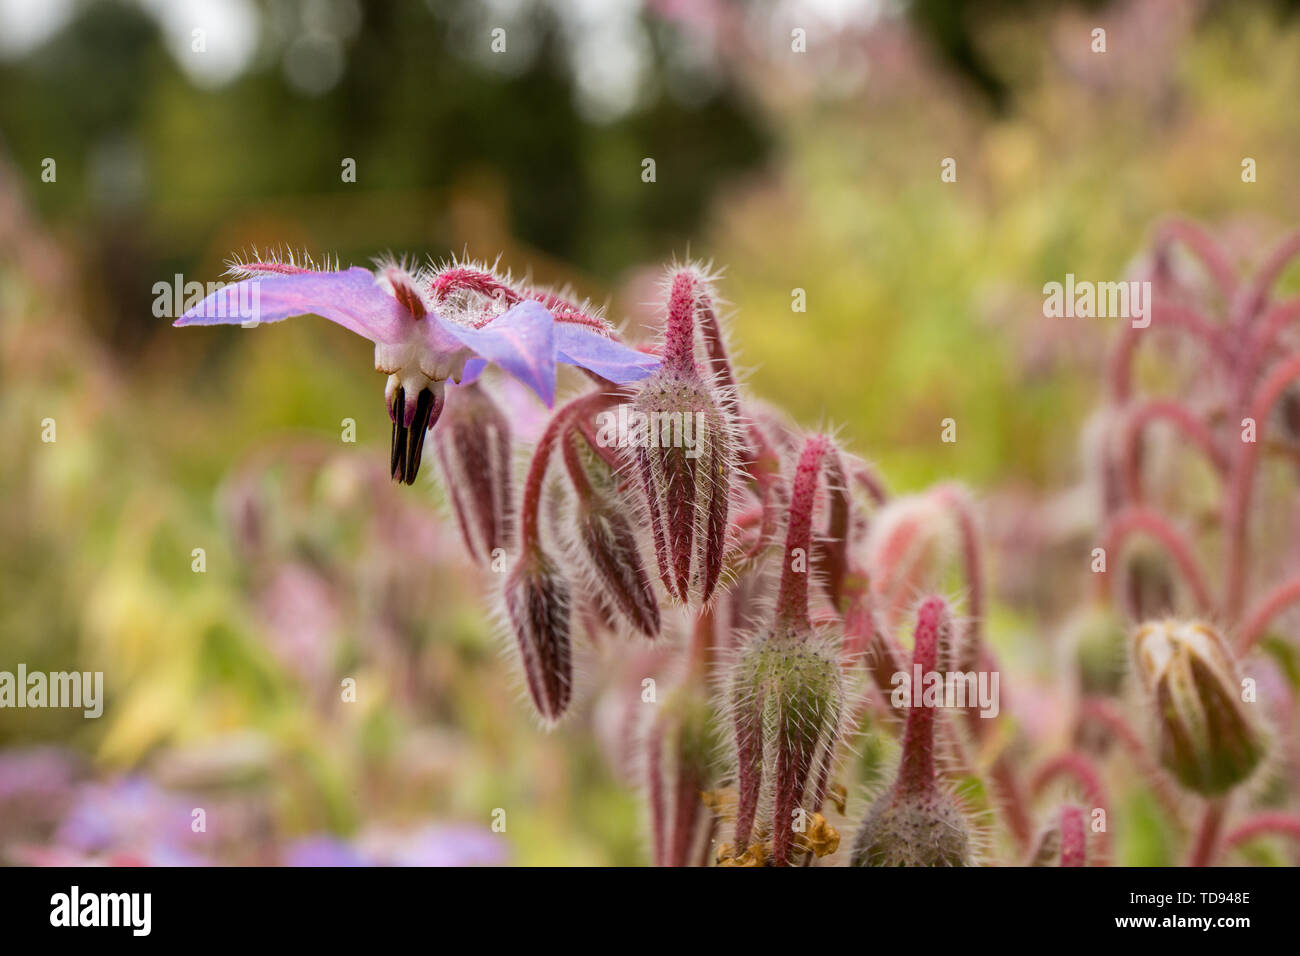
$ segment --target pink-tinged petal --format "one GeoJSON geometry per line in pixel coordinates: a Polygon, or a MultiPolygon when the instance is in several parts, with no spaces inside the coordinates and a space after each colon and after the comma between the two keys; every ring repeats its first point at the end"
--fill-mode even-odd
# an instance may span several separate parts
{"type": "Polygon", "coordinates": [[[400,302],[376,283],[373,274],[364,268],[355,267],[339,272],[309,272],[281,275],[259,275],[218,289],[174,322],[174,326],[258,323],[269,323],[304,314],[320,315],[374,342],[396,343],[402,340],[404,324],[413,321],[400,302]]]}
{"type": "Polygon", "coordinates": [[[530,388],[550,407],[554,403],[556,350],[555,339],[555,322],[545,307],[534,301],[527,301],[514,306],[485,326],[476,329],[438,318],[438,328],[486,360],[498,366],[530,388]]]}
{"type": "Polygon", "coordinates": [[[661,365],[659,358],[630,348],[587,327],[558,322],[555,328],[557,360],[564,363],[585,368],[616,384],[628,384],[646,378],[661,365]]]}

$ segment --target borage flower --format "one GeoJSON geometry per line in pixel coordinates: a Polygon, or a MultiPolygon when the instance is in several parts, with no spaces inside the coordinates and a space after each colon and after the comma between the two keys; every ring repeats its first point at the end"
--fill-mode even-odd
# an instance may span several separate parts
{"type": "Polygon", "coordinates": [[[480,315],[440,314],[434,310],[430,278],[393,264],[381,264],[375,273],[358,266],[338,271],[320,271],[282,262],[256,262],[233,267],[232,273],[244,278],[213,292],[175,321],[176,326],[228,324],[257,325],[306,314],[320,315],[375,343],[375,368],[388,376],[385,397],[393,427],[390,463],[394,479],[413,485],[419,468],[426,431],[437,423],[446,399],[446,381],[462,385],[474,381],[490,363],[527,385],[550,408],[554,403],[557,362],[577,366],[618,385],[644,379],[660,365],[658,359],[621,344],[608,324],[557,306],[548,310],[553,296],[497,296],[493,301],[509,307],[500,312],[488,306],[480,315]]]}

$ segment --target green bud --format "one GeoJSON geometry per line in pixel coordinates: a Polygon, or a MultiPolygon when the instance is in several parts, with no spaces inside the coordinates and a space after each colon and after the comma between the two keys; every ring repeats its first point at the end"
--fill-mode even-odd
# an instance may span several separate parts
{"type": "Polygon", "coordinates": [[[1156,713],[1159,759],[1185,787],[1204,795],[1221,795],[1244,781],[1259,764],[1265,751],[1261,730],[1243,699],[1234,656],[1218,632],[1207,623],[1170,620],[1142,624],[1135,637],[1135,663],[1156,713]]]}

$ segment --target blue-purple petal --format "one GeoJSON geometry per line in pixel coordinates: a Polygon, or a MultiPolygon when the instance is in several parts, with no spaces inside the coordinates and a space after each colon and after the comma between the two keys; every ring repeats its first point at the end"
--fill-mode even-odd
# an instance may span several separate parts
{"type": "Polygon", "coordinates": [[[479,358],[471,358],[465,363],[461,379],[457,384],[464,385],[474,384],[486,369],[488,364],[486,360],[479,358]]]}
{"type": "Polygon", "coordinates": [[[218,289],[175,321],[175,326],[259,323],[269,323],[304,314],[320,315],[374,342],[396,342],[401,340],[404,324],[412,319],[401,304],[375,281],[374,275],[366,269],[355,267],[337,272],[305,272],[287,275],[258,275],[218,289]]]}
{"type": "Polygon", "coordinates": [[[557,361],[585,368],[617,384],[628,384],[646,378],[660,366],[660,358],[638,351],[582,326],[568,323],[557,323],[555,331],[557,361]]]}
{"type": "Polygon", "coordinates": [[[526,301],[511,308],[487,325],[476,329],[437,317],[440,328],[482,358],[496,365],[529,387],[551,408],[554,402],[556,380],[555,365],[556,360],[555,323],[549,311],[536,301],[526,301]]]}

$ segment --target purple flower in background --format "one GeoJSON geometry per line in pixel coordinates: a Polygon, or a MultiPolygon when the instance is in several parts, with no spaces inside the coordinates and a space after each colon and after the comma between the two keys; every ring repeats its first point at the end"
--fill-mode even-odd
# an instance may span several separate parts
{"type": "Polygon", "coordinates": [[[379,865],[412,867],[471,866],[497,866],[506,864],[508,855],[506,844],[499,836],[480,827],[460,824],[430,824],[412,832],[377,830],[359,840],[363,851],[372,856],[379,865]]]}
{"type": "Polygon", "coordinates": [[[59,825],[52,842],[59,848],[93,857],[131,859],[144,865],[203,865],[206,861],[189,849],[204,837],[191,829],[191,810],[195,804],[140,777],[129,777],[107,783],[86,785],[79,790],[76,801],[59,825]]]}
{"type": "Polygon", "coordinates": [[[484,273],[460,268],[450,270],[458,278],[471,274],[482,289],[474,311],[453,307],[444,274],[436,278],[392,264],[381,264],[377,272],[355,267],[338,271],[318,271],[290,263],[256,262],[232,268],[243,279],[217,290],[176,319],[175,326],[227,324],[255,325],[305,314],[317,314],[375,342],[375,368],[387,375],[386,400],[393,423],[391,470],[395,479],[412,485],[418,472],[426,430],[436,423],[444,406],[446,380],[459,384],[473,381],[492,363],[527,386],[550,407],[554,403],[557,362],[581,367],[610,382],[624,384],[643,379],[658,367],[658,359],[620,344],[609,324],[544,293],[521,294],[484,273]]]}
{"type": "Polygon", "coordinates": [[[371,865],[371,861],[367,859],[357,850],[346,842],[327,836],[313,836],[296,841],[285,849],[282,864],[291,867],[362,867],[371,865]]]}
{"type": "Polygon", "coordinates": [[[77,775],[78,763],[71,753],[52,747],[35,747],[26,749],[0,752],[0,806],[10,800],[32,797],[45,801],[61,798],[70,792],[77,775]]]}
{"type": "Polygon", "coordinates": [[[295,867],[352,867],[375,866],[413,867],[470,866],[499,866],[507,862],[507,847],[498,836],[479,827],[454,824],[430,824],[413,831],[399,831],[381,827],[368,830],[351,843],[325,834],[303,838],[287,848],[283,858],[284,865],[295,867]]]}

